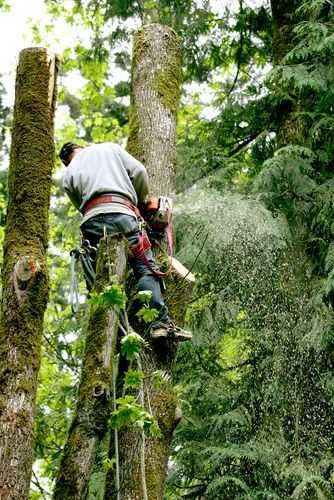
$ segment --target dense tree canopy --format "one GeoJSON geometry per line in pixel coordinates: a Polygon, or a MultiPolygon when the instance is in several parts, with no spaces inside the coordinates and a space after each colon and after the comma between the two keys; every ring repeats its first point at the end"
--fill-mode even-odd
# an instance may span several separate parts
{"type": "MultiPolygon", "coordinates": [[[[218,499],[331,499],[334,488],[333,423],[334,419],[333,334],[334,267],[333,218],[334,190],[333,162],[334,50],[334,7],[329,0],[273,0],[254,6],[250,1],[218,2],[187,0],[90,1],[76,0],[72,2],[45,0],[50,15],[45,25],[33,26],[35,39],[42,46],[48,23],[61,20],[68,31],[79,25],[85,33],[85,42],[63,49],[58,110],[63,116],[56,131],[56,146],[75,137],[81,143],[112,141],[124,144],[129,133],[132,33],[143,24],[158,23],[172,27],[181,36],[183,57],[181,99],[178,109],[175,228],[176,256],[196,274],[196,286],[187,311],[187,321],[194,333],[194,342],[180,347],[175,365],[175,387],[184,416],[174,434],[165,499],[218,499]],[[70,92],[68,82],[79,72],[83,82],[79,91],[70,92]]],[[[49,261],[51,292],[44,328],[43,355],[39,381],[34,470],[31,499],[50,498],[74,407],[82,357],[87,306],[83,279],[79,284],[79,304],[71,308],[69,251],[79,243],[79,218],[63,194],[57,160],[51,197],[49,261]]],[[[105,447],[100,448],[90,482],[88,498],[102,500],[106,474],[115,467],[105,447]]],[[[2,106],[0,86],[0,155],[7,154],[1,131],[8,121],[9,110],[2,106]]],[[[6,200],[6,171],[0,177],[0,213],[6,200]]]]}

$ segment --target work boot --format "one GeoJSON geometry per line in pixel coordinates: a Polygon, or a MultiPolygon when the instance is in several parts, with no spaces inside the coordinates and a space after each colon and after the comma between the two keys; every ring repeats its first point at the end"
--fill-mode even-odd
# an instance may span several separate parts
{"type": "Polygon", "coordinates": [[[189,331],[180,328],[170,321],[171,322],[160,322],[152,325],[150,329],[150,335],[152,339],[165,338],[169,337],[173,337],[180,341],[192,340],[192,333],[189,331]]]}

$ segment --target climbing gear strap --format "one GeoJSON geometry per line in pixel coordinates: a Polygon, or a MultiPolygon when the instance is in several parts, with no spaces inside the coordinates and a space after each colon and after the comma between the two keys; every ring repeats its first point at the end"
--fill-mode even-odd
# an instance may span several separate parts
{"type": "Polygon", "coordinates": [[[71,258],[70,279],[70,301],[72,312],[75,313],[79,310],[79,299],[78,282],[76,274],[76,263],[79,257],[80,249],[76,248],[71,250],[70,254],[71,258]]]}
{"type": "Polygon", "coordinates": [[[91,199],[87,201],[81,210],[82,214],[85,215],[88,211],[94,207],[102,204],[115,203],[119,203],[124,205],[128,208],[135,213],[136,216],[142,218],[139,209],[127,198],[117,194],[111,194],[105,193],[107,194],[102,194],[91,199]]]}
{"type": "MultiPolygon", "coordinates": [[[[158,278],[162,278],[167,274],[153,268],[150,263],[145,254],[152,246],[147,234],[144,228],[140,227],[139,234],[139,239],[137,244],[129,247],[135,257],[141,260],[145,266],[150,272],[152,274],[158,278]]],[[[141,222],[140,226],[142,226],[141,222]]]]}

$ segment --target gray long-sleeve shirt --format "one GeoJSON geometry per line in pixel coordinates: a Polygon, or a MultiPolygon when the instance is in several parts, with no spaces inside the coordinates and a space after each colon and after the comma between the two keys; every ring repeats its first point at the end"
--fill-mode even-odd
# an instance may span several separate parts
{"type": "MultiPolygon", "coordinates": [[[[127,197],[133,204],[137,205],[145,200],[148,193],[148,178],[146,168],[120,146],[112,143],[103,143],[84,148],[77,154],[66,168],[63,180],[63,186],[75,207],[81,212],[86,202],[104,193],[118,194],[127,197]]],[[[105,203],[92,208],[85,214],[81,223],[82,224],[95,215],[103,213],[124,213],[133,215],[132,211],[124,205],[119,203],[105,203]]]]}

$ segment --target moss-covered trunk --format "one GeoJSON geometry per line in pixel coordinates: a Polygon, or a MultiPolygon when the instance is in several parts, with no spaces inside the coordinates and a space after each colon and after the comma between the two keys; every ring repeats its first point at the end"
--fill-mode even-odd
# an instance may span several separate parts
{"type": "MultiPolygon", "coordinates": [[[[105,305],[92,305],[90,312],[86,335],[86,341],[76,409],[65,447],[60,469],[55,488],[54,500],[84,499],[95,459],[97,447],[107,432],[111,406],[110,401],[112,390],[112,372],[118,329],[118,315],[116,309],[105,305]]],[[[99,247],[96,279],[94,291],[98,293],[102,292],[107,284],[111,282],[124,286],[127,257],[125,243],[116,238],[103,239],[99,247]]]]}
{"type": "Polygon", "coordinates": [[[48,283],[46,261],[46,251],[48,240],[48,214],[54,153],[53,124],[55,96],[56,58],[41,48],[31,48],[21,51],[17,72],[15,104],[9,174],[9,197],[4,246],[4,265],[2,275],[3,292],[1,306],[0,335],[0,498],[22,500],[28,497],[33,452],[33,422],[38,373],[40,362],[40,352],[43,318],[48,296],[48,283]]]}
{"type": "Polygon", "coordinates": [[[135,34],[132,65],[132,87],[130,115],[130,129],[127,147],[129,152],[145,165],[149,173],[151,190],[156,195],[170,195],[175,192],[176,130],[176,112],[180,93],[181,77],[181,45],[179,36],[170,28],[157,24],[152,24],[143,27],[135,34]]]}
{"type": "MultiPolygon", "coordinates": [[[[179,36],[168,27],[154,24],[142,27],[136,34],[134,40],[132,71],[132,99],[130,119],[130,134],[128,142],[128,150],[146,165],[150,180],[151,194],[171,195],[175,191],[176,125],[176,115],[181,83],[181,46],[179,36]]],[[[176,351],[176,343],[163,340],[152,344],[142,357],[141,362],[144,373],[144,385],[143,396],[146,410],[153,414],[157,420],[161,431],[161,438],[143,438],[142,434],[130,427],[120,432],[120,490],[118,498],[124,500],[162,499],[172,436],[175,425],[175,414],[177,401],[171,381],[172,366],[176,351]],[[163,376],[155,382],[152,376],[155,370],[161,370],[163,376]]],[[[170,308],[170,318],[182,319],[190,293],[180,294],[174,301],[178,279],[174,275],[166,279],[167,291],[167,302],[170,308]]],[[[106,492],[106,498],[115,498],[111,493],[106,492]]]]}

